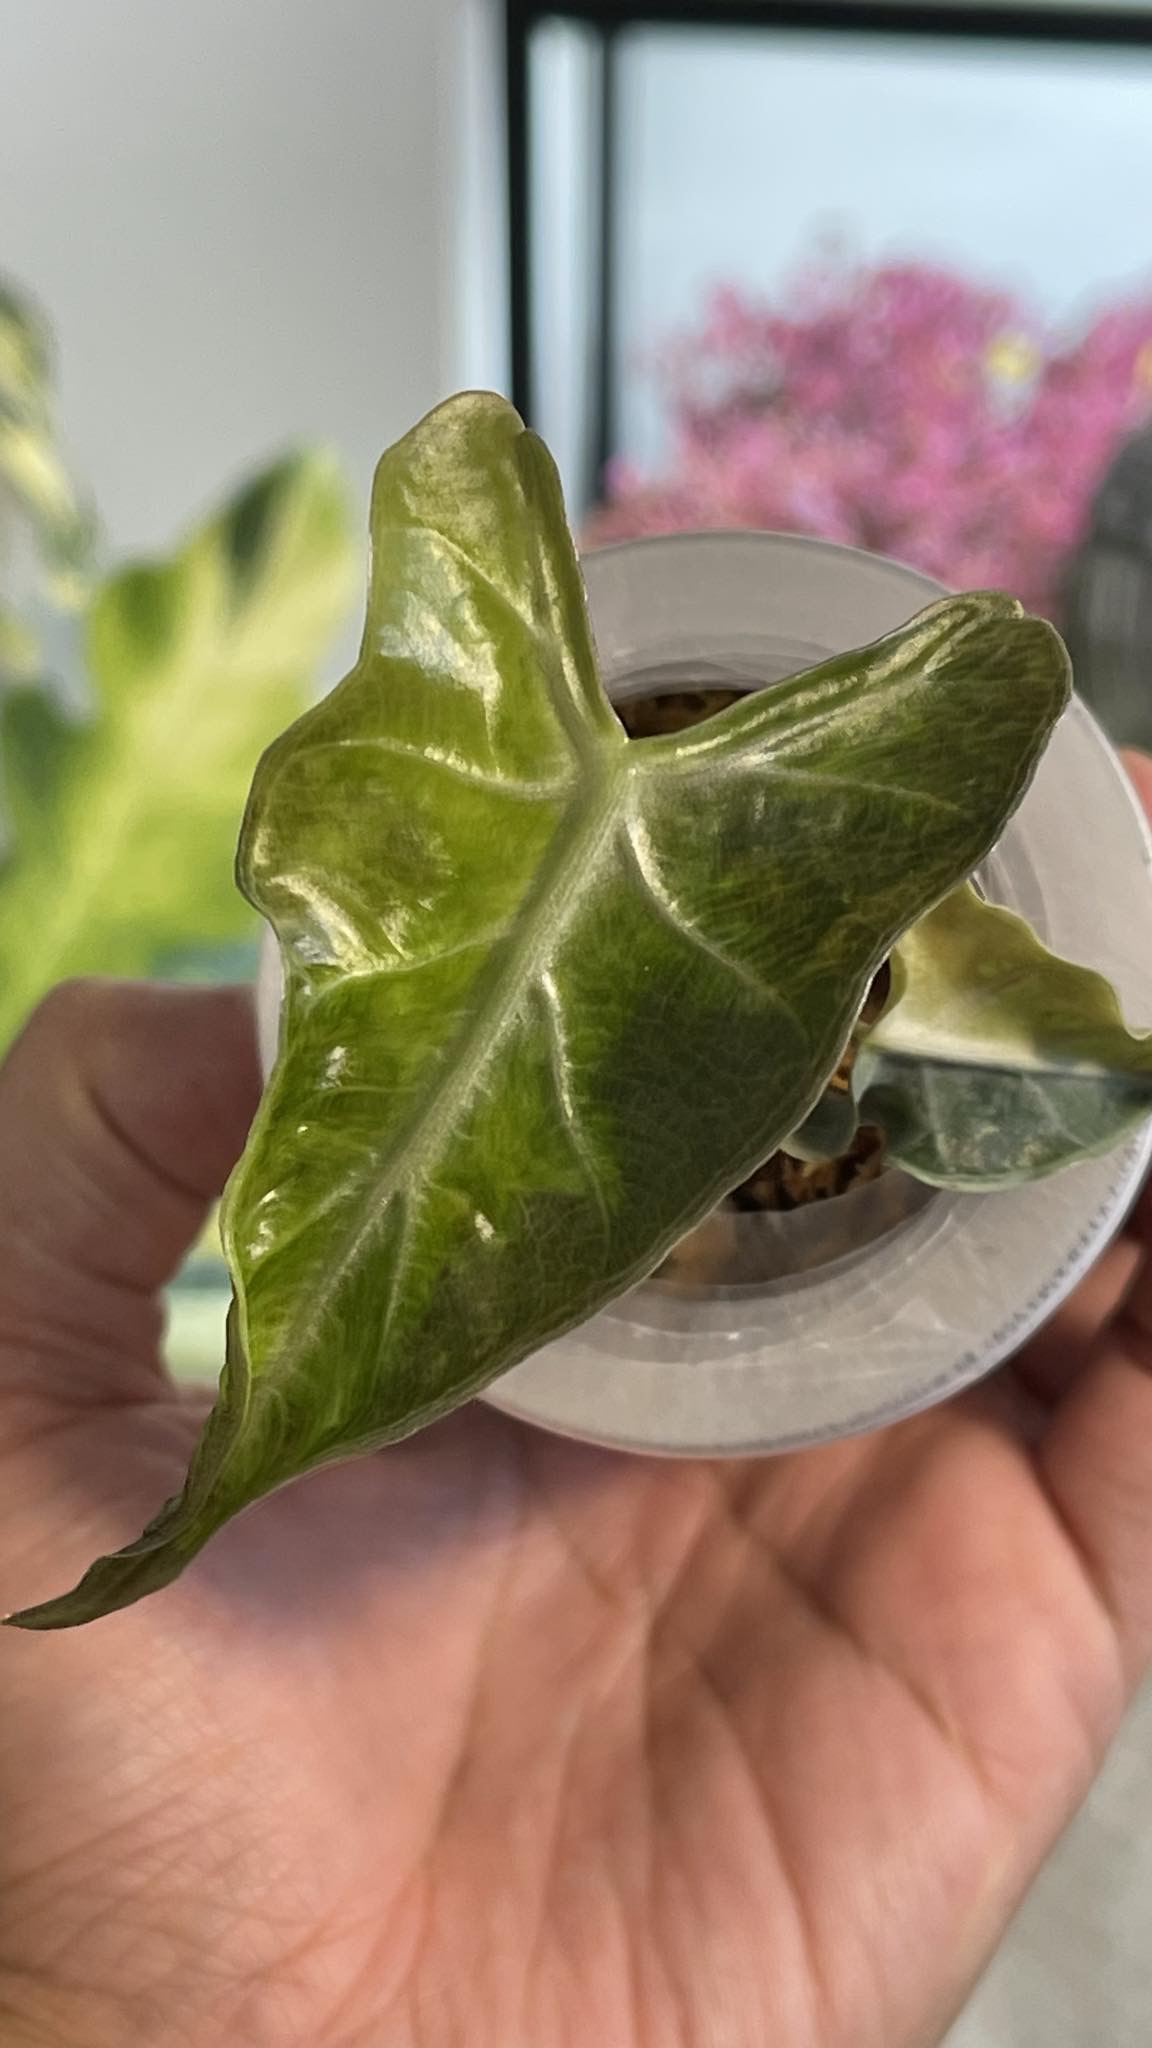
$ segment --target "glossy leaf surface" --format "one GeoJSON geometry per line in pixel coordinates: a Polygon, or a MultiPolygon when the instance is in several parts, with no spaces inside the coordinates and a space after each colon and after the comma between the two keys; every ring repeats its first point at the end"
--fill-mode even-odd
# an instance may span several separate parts
{"type": "Polygon", "coordinates": [[[899,933],[977,863],[1019,798],[1068,692],[1065,655],[1052,630],[995,594],[939,603],[892,637],[740,703],[687,734],[629,743],[601,689],[557,478],[546,451],[502,401],[476,394],[443,406],[383,459],[371,517],[374,566],[362,660],[344,684],[271,747],[257,774],[240,854],[242,884],[279,932],[287,982],[280,1058],[224,1208],[224,1237],[236,1287],[226,1374],[185,1490],[132,1547],[95,1565],[76,1593],[21,1618],[34,1627],[82,1621],[165,1583],[231,1513],[313,1465],[383,1444],[432,1420],[638,1279],[807,1113],[836,1064],[873,973],[899,933]]]}
{"type": "Polygon", "coordinates": [[[853,1077],[859,1115],[885,1129],[893,1161],[927,1182],[962,1189],[992,1188],[1043,1177],[1076,1159],[1111,1149],[1152,1114],[1152,1038],[1128,1030],[1114,990],[1101,975],[1053,955],[1017,915],[985,902],[967,885],[955,891],[904,935],[894,953],[892,999],[859,1051],[853,1077]]]}

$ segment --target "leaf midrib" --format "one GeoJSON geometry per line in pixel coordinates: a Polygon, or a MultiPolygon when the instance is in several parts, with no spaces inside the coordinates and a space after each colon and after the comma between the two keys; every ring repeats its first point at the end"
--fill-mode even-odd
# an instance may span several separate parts
{"type": "MultiPolygon", "coordinates": [[[[633,765],[625,748],[585,749],[582,775],[538,867],[506,939],[499,943],[477,980],[488,985],[471,1007],[455,1040],[446,1047],[437,1081],[397,1126],[384,1155],[365,1179],[355,1205],[345,1248],[328,1268],[323,1285],[313,1293],[309,1314],[297,1324],[295,1342],[276,1359],[280,1370],[289,1369],[306,1354],[331,1302],[379,1222],[388,1200],[406,1190],[438,1153],[445,1131],[452,1130],[523,1006],[526,990],[535,985],[596,868],[596,856],[613,834],[623,808],[633,765]]],[[[231,1228],[231,1210],[243,1199],[240,1187],[229,1194],[221,1226],[234,1272],[242,1266],[231,1228]]],[[[259,1372],[250,1352],[246,1291],[238,1279],[237,1299],[244,1353],[251,1376],[259,1372]]],[[[260,1115],[271,1118],[275,1111],[269,1099],[260,1115]]]]}

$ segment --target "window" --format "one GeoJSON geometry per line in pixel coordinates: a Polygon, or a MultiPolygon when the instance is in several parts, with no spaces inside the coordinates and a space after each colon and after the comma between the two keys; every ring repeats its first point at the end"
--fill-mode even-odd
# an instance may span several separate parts
{"type": "Polygon", "coordinates": [[[580,511],[596,501],[610,456],[657,470],[668,449],[669,418],[652,362],[670,337],[700,322],[713,288],[727,285],[754,301],[781,295],[814,252],[833,246],[860,265],[899,259],[936,265],[1022,297],[1046,322],[1074,325],[1102,303],[1152,287],[1152,13],[963,6],[858,8],[849,0],[786,4],[607,4],[569,0],[542,7],[514,0],[508,6],[513,373],[515,398],[556,449],[571,499],[580,511]]]}

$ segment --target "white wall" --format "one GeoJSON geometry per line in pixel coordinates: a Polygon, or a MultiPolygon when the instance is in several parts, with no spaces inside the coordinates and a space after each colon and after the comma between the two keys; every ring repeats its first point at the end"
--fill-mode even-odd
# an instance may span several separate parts
{"type": "Polygon", "coordinates": [[[66,429],[79,469],[91,482],[114,549],[156,548],[239,473],[295,439],[325,439],[346,458],[362,503],[378,452],[457,381],[478,330],[461,324],[458,206],[462,0],[0,0],[0,267],[39,296],[58,332],[66,429]]]}

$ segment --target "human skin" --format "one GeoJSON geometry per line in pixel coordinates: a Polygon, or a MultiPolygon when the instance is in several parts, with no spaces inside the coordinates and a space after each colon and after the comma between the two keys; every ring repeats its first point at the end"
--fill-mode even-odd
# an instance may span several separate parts
{"type": "MultiPolygon", "coordinates": [[[[655,1461],[567,1444],[476,1406],[404,1445],[299,1482],[228,1527],[176,1585],[126,1611],[71,1633],[0,1635],[0,2036],[6,2048],[812,2048],[921,2048],[938,2041],[1098,1768],[1152,1648],[1152,1200],[1076,1296],[1011,1367],[958,1399],[885,1431],[785,1457],[748,1462],[655,1461]]],[[[50,997],[0,1070],[0,1598],[8,1608],[60,1591],[96,1553],[129,1538],[179,1483],[206,1404],[165,1377],[159,1296],[239,1151],[259,1088],[250,1003],[243,993],[87,983],[50,997]]],[[[1135,759],[1131,772],[1152,803],[1152,767],[1135,759]]]]}

